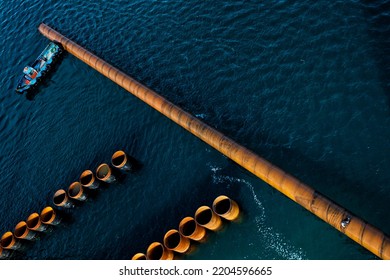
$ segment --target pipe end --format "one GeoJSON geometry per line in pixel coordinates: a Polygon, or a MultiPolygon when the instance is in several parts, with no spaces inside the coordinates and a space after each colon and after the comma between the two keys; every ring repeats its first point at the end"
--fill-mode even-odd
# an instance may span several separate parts
{"type": "Polygon", "coordinates": [[[213,202],[212,207],[214,212],[219,216],[225,219],[230,221],[234,221],[238,219],[239,218],[240,210],[237,203],[236,202],[225,195],[219,195],[213,202]]]}
{"type": "Polygon", "coordinates": [[[90,188],[97,188],[96,180],[94,175],[92,171],[90,170],[84,170],[80,176],[79,180],[81,184],[85,187],[90,188]]]}

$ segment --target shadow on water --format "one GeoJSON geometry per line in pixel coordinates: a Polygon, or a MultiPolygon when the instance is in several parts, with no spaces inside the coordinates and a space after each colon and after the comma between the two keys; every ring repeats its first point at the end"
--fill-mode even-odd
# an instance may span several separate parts
{"type": "Polygon", "coordinates": [[[390,17],[388,13],[390,9],[390,2],[381,0],[363,0],[364,11],[369,25],[369,34],[373,40],[375,45],[372,46],[377,64],[382,85],[383,88],[388,100],[388,105],[390,108],[390,78],[389,74],[390,70],[390,17]]]}

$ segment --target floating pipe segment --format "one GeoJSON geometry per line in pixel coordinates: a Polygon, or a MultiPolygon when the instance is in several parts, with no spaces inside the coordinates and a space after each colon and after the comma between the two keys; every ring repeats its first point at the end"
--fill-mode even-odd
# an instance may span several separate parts
{"type": "Polygon", "coordinates": [[[238,204],[235,201],[224,195],[221,195],[216,198],[213,202],[212,207],[214,212],[221,217],[225,219],[230,221],[234,221],[238,219],[240,212],[238,204]]]}
{"type": "Polygon", "coordinates": [[[96,177],[100,180],[107,183],[111,183],[116,181],[116,179],[114,175],[113,176],[112,171],[109,165],[105,163],[99,165],[96,171],[96,177]]]}
{"type": "Polygon", "coordinates": [[[8,231],[2,235],[0,243],[2,248],[5,249],[16,250],[20,248],[21,246],[21,245],[20,241],[17,240],[12,232],[8,231]]]}
{"type": "Polygon", "coordinates": [[[125,151],[120,150],[118,151],[117,151],[112,155],[111,162],[113,166],[123,171],[131,171],[133,168],[132,164],[131,164],[129,156],[124,152],[125,151]]]}
{"type": "Polygon", "coordinates": [[[17,238],[21,239],[32,240],[37,236],[37,232],[32,230],[28,229],[27,224],[25,221],[20,221],[15,227],[14,232],[14,236],[17,238]]]}
{"type": "Polygon", "coordinates": [[[221,229],[223,225],[222,222],[221,218],[214,213],[210,207],[206,206],[200,206],[195,213],[195,220],[197,224],[212,231],[217,231],[221,229]]]}
{"type": "Polygon", "coordinates": [[[50,40],[59,42],[66,50],[146,103],[214,148],[276,189],[314,214],[382,259],[390,259],[390,238],[381,231],[351,213],[322,195],[310,187],[246,148],[240,145],[192,115],[167,100],[152,90],[143,85],[126,74],[84,48],[80,46],[42,22],[39,26],[39,31],[50,40]]]}
{"type": "Polygon", "coordinates": [[[74,205],[72,201],[69,198],[65,190],[61,189],[60,189],[56,191],[53,197],[53,202],[57,207],[72,208],[74,205]]]}
{"type": "Polygon", "coordinates": [[[164,247],[161,243],[157,242],[152,242],[147,249],[147,253],[146,255],[148,260],[173,260],[174,256],[174,252],[164,247]]]}
{"type": "Polygon", "coordinates": [[[33,213],[27,218],[26,222],[28,229],[35,231],[42,232],[46,231],[48,228],[48,226],[41,221],[40,216],[38,213],[33,213]]]}
{"type": "Polygon", "coordinates": [[[190,239],[198,242],[202,242],[206,237],[206,232],[205,228],[196,223],[196,221],[191,217],[187,217],[183,218],[179,225],[179,232],[184,236],[190,239]]]}
{"type": "Polygon", "coordinates": [[[69,186],[68,190],[68,194],[70,198],[75,199],[81,201],[85,201],[87,198],[87,196],[81,183],[79,182],[74,182],[69,186]]]}
{"type": "Polygon", "coordinates": [[[163,239],[164,245],[167,249],[174,251],[178,253],[183,253],[181,254],[187,253],[190,248],[190,240],[187,238],[181,235],[178,230],[172,229],[165,234],[165,235],[163,239]]]}
{"type": "Polygon", "coordinates": [[[99,186],[99,181],[96,180],[95,176],[91,170],[85,170],[81,175],[79,181],[80,179],[80,183],[85,187],[91,189],[97,189],[99,186]]]}
{"type": "Polygon", "coordinates": [[[43,223],[49,225],[57,225],[61,222],[61,218],[60,218],[52,207],[48,206],[42,210],[42,211],[40,215],[40,219],[42,222],[43,223]]]}

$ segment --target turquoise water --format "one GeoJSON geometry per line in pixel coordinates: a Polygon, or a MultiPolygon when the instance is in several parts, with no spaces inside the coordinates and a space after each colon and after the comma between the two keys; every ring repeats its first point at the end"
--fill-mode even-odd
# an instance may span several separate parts
{"type": "Polygon", "coordinates": [[[236,200],[244,211],[241,223],[227,224],[222,232],[209,235],[208,241],[184,259],[376,259],[373,255],[167,119],[71,55],[67,55],[37,95],[29,99],[14,93],[14,87],[25,64],[35,59],[48,42],[37,30],[38,23],[45,22],[219,130],[266,158],[390,235],[390,212],[389,96],[389,1],[377,1],[222,1],[0,1],[0,64],[2,68],[0,79],[0,232],[12,230],[16,223],[44,207],[58,188],[66,188],[87,168],[95,169],[101,162],[108,162],[114,150],[123,149],[142,162],[142,169],[122,182],[99,191],[83,205],[65,214],[64,224],[34,242],[25,244],[25,250],[12,256],[17,259],[130,259],[136,252],[144,252],[151,242],[160,241],[169,228],[177,228],[179,221],[203,204],[210,205],[215,197],[223,193],[236,200]]]}

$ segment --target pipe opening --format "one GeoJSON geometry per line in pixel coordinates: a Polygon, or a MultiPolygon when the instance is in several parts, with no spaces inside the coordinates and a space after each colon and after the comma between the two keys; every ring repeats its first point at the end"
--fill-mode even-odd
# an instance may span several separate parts
{"type": "Polygon", "coordinates": [[[97,174],[96,175],[98,179],[104,179],[110,175],[111,173],[110,167],[106,164],[102,164],[98,167],[97,172],[97,174]]]}
{"type": "Polygon", "coordinates": [[[52,218],[53,220],[55,216],[55,214],[54,210],[50,207],[47,207],[43,209],[41,214],[40,217],[42,221],[42,222],[47,223],[51,222],[52,218]]]}
{"type": "Polygon", "coordinates": [[[212,209],[211,211],[210,207],[199,212],[196,216],[196,221],[201,225],[205,225],[211,221],[212,217],[212,209]]]}
{"type": "Polygon", "coordinates": [[[196,222],[194,220],[190,220],[181,226],[181,231],[184,236],[188,236],[192,235],[195,231],[196,227],[196,222]]]}
{"type": "Polygon", "coordinates": [[[40,218],[38,213],[34,213],[30,215],[27,220],[26,223],[28,227],[29,228],[33,229],[37,227],[39,224],[40,218]]]}
{"type": "Polygon", "coordinates": [[[122,151],[116,151],[112,157],[112,164],[116,167],[120,167],[126,163],[126,156],[124,152],[122,151]]]}
{"type": "Polygon", "coordinates": [[[1,246],[4,248],[6,248],[13,244],[14,239],[13,234],[11,232],[7,232],[4,234],[3,235],[1,239],[1,246]]]}
{"type": "Polygon", "coordinates": [[[65,191],[61,189],[62,190],[58,190],[54,195],[53,200],[54,204],[58,206],[63,204],[63,203],[67,201],[67,196],[65,191]]]}
{"type": "Polygon", "coordinates": [[[26,233],[28,231],[26,222],[22,221],[23,222],[19,222],[16,226],[14,232],[15,237],[19,238],[24,236],[26,233]]]}
{"type": "Polygon", "coordinates": [[[222,215],[226,214],[231,208],[231,202],[229,198],[226,198],[216,203],[214,209],[217,214],[222,215]]]}
{"type": "Polygon", "coordinates": [[[180,243],[181,238],[179,233],[178,232],[174,232],[167,236],[167,237],[165,241],[165,244],[168,249],[173,249],[177,247],[180,243]]]}
{"type": "Polygon", "coordinates": [[[82,194],[82,187],[80,183],[76,182],[75,182],[71,184],[68,191],[69,192],[69,196],[73,198],[78,196],[81,192],[82,194]]]}
{"type": "Polygon", "coordinates": [[[87,186],[93,183],[94,179],[94,177],[92,171],[88,170],[87,170],[83,172],[80,177],[80,181],[82,185],[87,186]]]}
{"type": "Polygon", "coordinates": [[[195,221],[195,219],[191,217],[186,217],[182,219],[182,220],[179,224],[179,231],[182,236],[189,238],[193,240],[201,242],[205,240],[204,239],[206,235],[206,231],[204,227],[195,221]]]}
{"type": "Polygon", "coordinates": [[[155,245],[149,249],[147,253],[148,259],[153,260],[160,260],[162,257],[164,252],[164,248],[163,248],[162,244],[157,244],[155,245]]]}
{"type": "Polygon", "coordinates": [[[238,219],[239,218],[240,210],[238,205],[235,201],[224,195],[220,195],[213,201],[213,205],[212,207],[214,212],[225,219],[230,221],[234,221],[238,219]]]}

